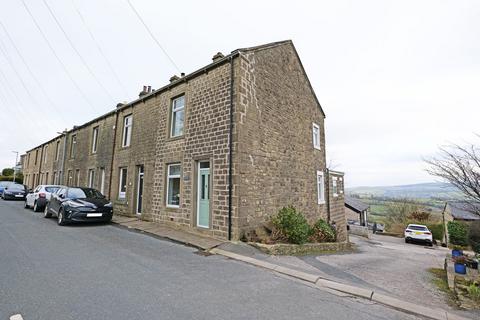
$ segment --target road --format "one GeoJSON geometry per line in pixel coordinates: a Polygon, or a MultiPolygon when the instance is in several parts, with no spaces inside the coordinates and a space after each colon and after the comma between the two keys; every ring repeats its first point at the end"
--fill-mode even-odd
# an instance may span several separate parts
{"type": "Polygon", "coordinates": [[[22,202],[0,201],[0,319],[7,319],[15,314],[21,314],[25,320],[38,319],[150,319],[359,319],[419,319],[413,316],[364,300],[338,296],[283,276],[239,262],[214,255],[206,256],[199,254],[196,249],[133,232],[111,225],[82,225],[59,227],[54,219],[44,219],[42,214],[23,209],[22,202]]]}

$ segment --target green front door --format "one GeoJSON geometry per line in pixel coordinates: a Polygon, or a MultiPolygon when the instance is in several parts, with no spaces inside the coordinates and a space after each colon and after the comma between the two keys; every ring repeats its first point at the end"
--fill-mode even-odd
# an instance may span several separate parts
{"type": "Polygon", "coordinates": [[[210,162],[199,162],[198,173],[198,177],[197,200],[197,226],[207,228],[209,228],[210,212],[210,162]]]}

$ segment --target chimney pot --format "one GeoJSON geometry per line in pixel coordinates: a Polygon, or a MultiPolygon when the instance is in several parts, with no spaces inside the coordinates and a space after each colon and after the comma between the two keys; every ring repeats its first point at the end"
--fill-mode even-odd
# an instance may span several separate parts
{"type": "Polygon", "coordinates": [[[181,74],[181,77],[185,77],[185,73],[183,71],[181,74]]]}
{"type": "Polygon", "coordinates": [[[139,97],[141,97],[147,94],[148,93],[147,88],[147,86],[143,86],[143,90],[139,93],[139,97]]]}
{"type": "Polygon", "coordinates": [[[212,61],[214,62],[219,60],[223,58],[224,58],[224,56],[221,52],[217,52],[217,54],[216,54],[212,57],[212,61]]]}
{"type": "Polygon", "coordinates": [[[151,86],[148,86],[148,88],[147,92],[150,93],[151,91],[151,86]]]}

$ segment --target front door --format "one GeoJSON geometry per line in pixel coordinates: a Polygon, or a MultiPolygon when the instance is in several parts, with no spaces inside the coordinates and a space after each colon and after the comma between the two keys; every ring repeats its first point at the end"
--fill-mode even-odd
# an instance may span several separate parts
{"type": "Polygon", "coordinates": [[[138,166],[138,171],[137,176],[138,174],[137,187],[137,201],[136,212],[139,216],[142,212],[143,198],[143,191],[144,171],[144,167],[142,166],[138,166]]]}
{"type": "Polygon", "coordinates": [[[209,228],[210,214],[210,162],[206,161],[203,161],[198,163],[198,169],[197,206],[197,226],[205,228],[209,228]]]}

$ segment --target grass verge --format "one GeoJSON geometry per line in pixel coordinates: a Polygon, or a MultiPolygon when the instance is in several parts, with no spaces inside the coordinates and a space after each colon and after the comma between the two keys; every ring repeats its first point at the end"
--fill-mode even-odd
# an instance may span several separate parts
{"type": "Polygon", "coordinates": [[[431,275],[433,276],[432,281],[432,282],[439,290],[445,294],[445,298],[448,305],[454,307],[458,307],[457,300],[457,299],[454,293],[449,289],[447,279],[447,275],[445,270],[440,268],[429,268],[428,270],[431,275]]]}

